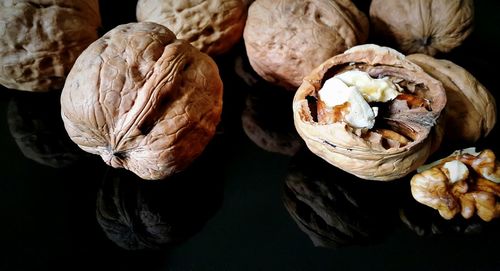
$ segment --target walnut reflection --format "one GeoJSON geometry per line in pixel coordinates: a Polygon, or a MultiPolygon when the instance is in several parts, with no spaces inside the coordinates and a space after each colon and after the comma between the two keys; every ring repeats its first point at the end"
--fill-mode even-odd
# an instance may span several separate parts
{"type": "Polygon", "coordinates": [[[259,81],[248,95],[246,99],[246,105],[242,115],[242,125],[245,133],[251,141],[261,148],[267,151],[292,156],[302,147],[302,141],[296,131],[293,122],[293,114],[290,108],[293,100],[293,93],[270,85],[261,81],[259,81]]]}
{"type": "Polygon", "coordinates": [[[395,226],[397,219],[398,191],[402,188],[400,182],[374,182],[359,179],[330,165],[304,148],[291,161],[285,182],[283,199],[286,209],[302,231],[308,235],[315,246],[334,248],[349,245],[374,243],[383,238],[395,226]]]}
{"type": "Polygon", "coordinates": [[[128,250],[152,250],[166,248],[176,245],[188,239],[202,229],[207,221],[216,213],[222,203],[223,191],[222,183],[213,167],[216,160],[213,156],[204,154],[198,159],[185,171],[163,180],[155,181],[142,180],[131,172],[121,169],[110,169],[97,195],[96,214],[97,220],[107,237],[121,248],[128,250]]]}
{"type": "Polygon", "coordinates": [[[61,168],[73,164],[85,155],[69,138],[65,130],[60,114],[60,92],[52,92],[50,93],[18,93],[14,94],[8,105],[7,112],[7,119],[10,132],[18,147],[25,157],[43,165],[55,168],[61,168]]]}

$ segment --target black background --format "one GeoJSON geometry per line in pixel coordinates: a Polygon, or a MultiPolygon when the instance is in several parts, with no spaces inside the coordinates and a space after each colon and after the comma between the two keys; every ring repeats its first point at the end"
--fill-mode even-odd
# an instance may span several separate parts
{"type": "MultiPolygon", "coordinates": [[[[225,85],[223,118],[216,136],[200,159],[179,178],[159,184],[142,182],[127,173],[109,168],[97,157],[78,152],[80,157],[76,162],[61,168],[46,166],[25,157],[12,136],[7,120],[16,114],[39,117],[53,133],[48,136],[34,133],[33,137],[41,139],[55,137],[67,141],[59,116],[58,93],[45,94],[27,93],[2,88],[0,93],[0,270],[96,270],[100,269],[117,270],[418,270],[500,270],[499,244],[500,232],[498,221],[490,223],[457,219],[447,223],[429,209],[418,205],[410,198],[408,178],[389,183],[376,183],[356,180],[335,169],[303,150],[293,158],[261,149],[246,136],[241,121],[247,95],[262,95],[262,91],[282,91],[262,83],[250,87],[235,73],[234,64],[238,57],[246,58],[242,42],[227,54],[216,58],[225,85]],[[164,198],[155,194],[155,204],[163,207],[173,220],[178,219],[194,229],[177,243],[159,250],[141,250],[131,251],[121,248],[108,238],[96,218],[96,203],[98,192],[111,177],[120,175],[136,189],[166,191],[164,198]],[[325,183],[336,183],[369,209],[359,211],[369,222],[358,227],[374,227],[369,238],[357,239],[336,248],[317,248],[290,216],[283,204],[285,178],[298,172],[315,179],[328,178],[325,183]],[[420,237],[399,219],[401,211],[416,217],[415,221],[426,233],[420,237]],[[476,230],[469,234],[463,231],[471,224],[476,230]],[[441,233],[432,235],[432,227],[440,229],[441,233]]],[[[479,0],[476,4],[476,29],[462,46],[447,54],[437,56],[451,60],[469,70],[498,98],[500,75],[498,70],[500,42],[500,2],[479,0]]],[[[102,34],[119,24],[135,21],[135,1],[101,0],[102,34]]],[[[273,95],[264,103],[274,110],[285,111],[283,123],[291,123],[290,94],[273,95]]],[[[487,139],[478,142],[477,146],[491,148],[498,154],[498,126],[487,139]]],[[[330,207],[349,216],[357,211],[335,209],[344,205],[330,207]]],[[[453,147],[445,143],[439,154],[447,154],[453,147]]],[[[367,13],[368,1],[355,1],[367,13]]],[[[276,114],[260,115],[268,122],[276,114]]]]}

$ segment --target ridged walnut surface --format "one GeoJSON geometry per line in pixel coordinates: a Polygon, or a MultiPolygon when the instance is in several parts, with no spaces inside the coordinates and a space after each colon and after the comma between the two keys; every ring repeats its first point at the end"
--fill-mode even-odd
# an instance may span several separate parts
{"type": "Polygon", "coordinates": [[[122,167],[132,171],[143,179],[162,179],[185,168],[201,153],[213,135],[222,110],[222,82],[219,76],[217,67],[213,60],[183,40],[176,39],[175,35],[165,27],[154,23],[132,23],[116,27],[88,47],[77,60],[67,79],[61,98],[62,114],[66,129],[72,140],[84,150],[101,156],[106,163],[114,167],[122,167]]]}
{"type": "Polygon", "coordinates": [[[387,181],[403,177],[424,163],[433,150],[440,144],[441,138],[438,131],[442,122],[437,121],[446,103],[446,94],[440,82],[432,78],[418,66],[407,60],[403,55],[392,49],[375,45],[363,45],[354,47],[349,50],[326,61],[308,75],[296,93],[293,102],[294,119],[296,128],[310,150],[333,165],[361,178],[371,180],[387,181]],[[411,108],[405,107],[390,109],[387,117],[379,116],[377,122],[390,120],[393,127],[407,130],[412,134],[413,140],[406,146],[386,148],[380,142],[363,138],[357,135],[356,131],[344,122],[337,122],[329,124],[321,124],[315,120],[307,100],[308,96],[317,96],[317,91],[322,87],[322,83],[326,76],[334,76],[340,69],[347,70],[356,68],[368,72],[373,78],[388,76],[399,79],[403,79],[414,84],[422,85],[419,91],[424,98],[430,101],[431,112],[421,107],[411,108]]]}
{"type": "Polygon", "coordinates": [[[79,54],[91,43],[98,38],[97,28],[101,25],[98,0],[11,0],[9,1],[0,1],[0,84],[13,89],[40,92],[63,88],[65,78],[79,54]]]}
{"type": "Polygon", "coordinates": [[[368,19],[350,0],[310,0],[306,1],[284,0],[256,0],[250,6],[243,36],[250,64],[259,75],[268,81],[294,91],[301,83],[303,78],[313,69],[329,58],[338,54],[351,47],[365,42],[368,36],[368,19]]]}
{"type": "Polygon", "coordinates": [[[247,4],[242,0],[138,0],[136,13],[138,21],[149,21],[164,25],[175,33],[177,38],[188,40],[194,46],[201,51],[211,55],[216,55],[221,54],[229,50],[235,43],[239,41],[242,35],[247,13],[247,4]]]}
{"type": "Polygon", "coordinates": [[[445,137],[454,140],[461,140],[473,142],[488,135],[495,125],[497,112],[495,99],[489,91],[471,74],[461,67],[448,60],[438,59],[422,54],[408,55],[408,59],[423,68],[428,74],[441,81],[446,91],[448,101],[446,107],[444,114],[446,121],[445,137]]]}
{"type": "Polygon", "coordinates": [[[469,35],[472,31],[473,27],[474,13],[474,7],[473,0],[372,0],[370,8],[370,18],[373,28],[375,34],[390,40],[396,44],[397,48],[405,54],[416,53],[422,53],[430,55],[434,55],[439,52],[448,52],[452,49],[460,45],[469,35]]]}

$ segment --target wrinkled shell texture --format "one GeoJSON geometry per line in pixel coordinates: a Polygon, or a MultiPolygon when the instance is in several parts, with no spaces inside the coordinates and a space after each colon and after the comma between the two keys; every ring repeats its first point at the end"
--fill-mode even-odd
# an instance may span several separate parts
{"type": "MultiPolygon", "coordinates": [[[[401,54],[391,49],[374,45],[361,45],[351,49],[326,61],[308,75],[296,93],[293,101],[294,121],[297,130],[312,152],[334,165],[352,174],[364,179],[386,181],[401,178],[424,163],[427,158],[439,145],[441,141],[438,131],[443,122],[439,121],[439,116],[446,103],[446,95],[441,83],[431,77],[418,66],[409,61],[401,54]],[[383,142],[383,138],[375,137],[375,140],[361,136],[343,121],[324,124],[320,123],[315,119],[314,110],[309,104],[308,99],[317,98],[317,91],[322,87],[323,81],[343,71],[354,69],[365,71],[375,78],[387,76],[415,86],[413,93],[430,102],[430,110],[420,107],[412,108],[396,100],[388,104],[388,108],[385,115],[379,115],[375,125],[387,125],[392,129],[403,134],[412,140],[406,145],[387,148],[383,142]]],[[[370,130],[369,134],[377,135],[370,130]]]]}
{"type": "Polygon", "coordinates": [[[239,41],[242,35],[247,13],[247,4],[241,0],[138,0],[136,13],[138,21],[149,21],[164,25],[176,34],[177,38],[186,40],[201,51],[211,55],[216,55],[221,54],[229,50],[235,43],[239,41]]]}
{"type": "Polygon", "coordinates": [[[446,127],[444,136],[448,139],[474,142],[483,137],[487,136],[494,126],[496,122],[496,116],[497,112],[495,99],[489,91],[471,74],[461,67],[448,60],[437,59],[423,54],[408,55],[408,59],[421,67],[429,74],[443,83],[447,96],[447,104],[444,113],[446,127]]]}
{"type": "Polygon", "coordinates": [[[381,37],[387,38],[396,44],[397,48],[405,54],[416,53],[422,53],[430,55],[434,55],[439,52],[448,52],[452,49],[460,45],[469,35],[473,30],[474,10],[473,0],[408,0],[404,1],[396,0],[373,0],[370,7],[370,18],[375,34],[381,37]]]}
{"type": "Polygon", "coordinates": [[[497,201],[500,196],[500,184],[486,179],[485,173],[491,178],[500,179],[500,164],[496,159],[496,155],[489,149],[483,151],[476,156],[465,154],[456,155],[445,158],[436,165],[413,176],[410,183],[412,194],[416,201],[435,209],[438,210],[440,215],[446,219],[451,219],[459,213],[465,218],[470,219],[476,213],[483,221],[489,221],[500,216],[500,202],[497,201]],[[450,180],[446,170],[443,166],[445,163],[454,160],[458,160],[466,165],[470,173],[453,183],[450,180]]]}
{"type": "Polygon", "coordinates": [[[63,86],[65,78],[79,54],[91,43],[98,38],[97,29],[100,25],[100,17],[98,0],[39,0],[35,1],[21,0],[11,0],[9,1],[0,1],[0,62],[0,84],[9,88],[30,91],[47,91],[56,89],[60,90],[63,86]]]}
{"type": "Polygon", "coordinates": [[[132,171],[143,179],[162,179],[185,168],[201,153],[212,137],[219,121],[222,108],[222,83],[215,62],[185,41],[176,39],[175,35],[165,27],[154,23],[132,23],[116,27],[88,47],[77,60],[69,75],[61,96],[62,114],[66,129],[72,140],[85,151],[100,155],[106,163],[114,167],[122,167],[132,171]]]}
{"type": "Polygon", "coordinates": [[[285,0],[257,0],[250,5],[244,32],[244,40],[248,57],[251,65],[256,72],[266,80],[289,89],[294,90],[301,84],[302,80],[310,71],[329,58],[340,53],[351,47],[365,42],[368,35],[368,21],[365,15],[357,9],[351,1],[343,0],[309,0],[305,1],[285,0]]]}

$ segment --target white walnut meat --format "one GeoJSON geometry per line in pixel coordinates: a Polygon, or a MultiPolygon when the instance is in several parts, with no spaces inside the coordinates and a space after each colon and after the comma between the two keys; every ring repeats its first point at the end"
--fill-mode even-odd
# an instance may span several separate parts
{"type": "MultiPolygon", "coordinates": [[[[311,151],[331,164],[363,179],[385,181],[401,178],[422,165],[430,154],[437,149],[441,141],[441,131],[443,123],[439,118],[446,103],[446,95],[441,83],[424,72],[420,67],[406,59],[404,55],[392,49],[371,44],[354,47],[326,61],[308,75],[295,94],[293,105],[295,127],[311,151]],[[324,87],[327,80],[352,71],[367,73],[372,79],[381,78],[388,79],[399,91],[395,98],[382,102],[370,102],[367,110],[373,110],[375,121],[372,127],[354,127],[345,120],[353,107],[352,100],[333,107],[326,105],[319,95],[319,91],[324,87]]],[[[367,90],[376,92],[377,88],[368,85],[367,90]]],[[[330,88],[333,97],[338,89],[330,88]]]]}
{"type": "Polygon", "coordinates": [[[61,96],[62,116],[67,131],[71,139],[85,151],[100,155],[108,165],[128,169],[144,179],[162,179],[187,167],[203,150],[213,136],[222,111],[222,84],[215,61],[192,46],[186,41],[177,39],[171,31],[160,25],[153,23],[131,23],[116,27],[88,47],[77,60],[68,77],[61,96]]]}
{"type": "Polygon", "coordinates": [[[256,0],[249,6],[248,17],[243,35],[247,53],[251,66],[265,80],[293,91],[301,84],[303,78],[313,69],[329,58],[338,54],[351,47],[366,42],[368,35],[368,18],[349,0],[310,0],[306,1],[284,0],[256,0]]]}
{"type": "Polygon", "coordinates": [[[451,219],[459,213],[466,219],[470,218],[476,213],[483,221],[490,221],[500,215],[500,203],[498,199],[500,196],[500,165],[495,155],[492,150],[486,149],[478,153],[473,149],[467,149],[454,152],[452,155],[419,169],[419,173],[413,176],[411,180],[411,191],[414,198],[419,202],[430,207],[438,210],[440,215],[446,219],[451,219]]]}
{"type": "Polygon", "coordinates": [[[176,34],[177,38],[186,40],[201,51],[210,55],[217,55],[225,53],[230,49],[241,39],[247,16],[247,3],[241,0],[139,0],[137,4],[136,13],[136,17],[139,22],[148,21],[164,25],[176,34]]]}
{"type": "Polygon", "coordinates": [[[395,44],[394,46],[402,52],[406,54],[417,53],[422,53],[430,55],[434,55],[440,52],[445,53],[460,45],[470,34],[473,30],[474,12],[474,5],[473,0],[408,0],[404,1],[396,0],[372,0],[369,13],[371,24],[376,36],[383,38],[395,44]]]}
{"type": "Polygon", "coordinates": [[[444,116],[446,125],[444,133],[445,138],[450,140],[474,142],[488,135],[495,125],[497,112],[495,99],[489,91],[471,74],[463,68],[452,62],[444,59],[439,59],[423,54],[414,54],[406,57],[411,61],[418,65],[433,77],[442,82],[445,89],[448,101],[444,112],[444,116]]]}
{"type": "Polygon", "coordinates": [[[65,78],[79,54],[91,43],[98,38],[97,28],[101,25],[98,0],[39,0],[35,1],[23,0],[11,0],[9,1],[0,1],[0,62],[0,84],[12,89],[42,92],[53,90],[59,90],[63,87],[65,78]]]}

